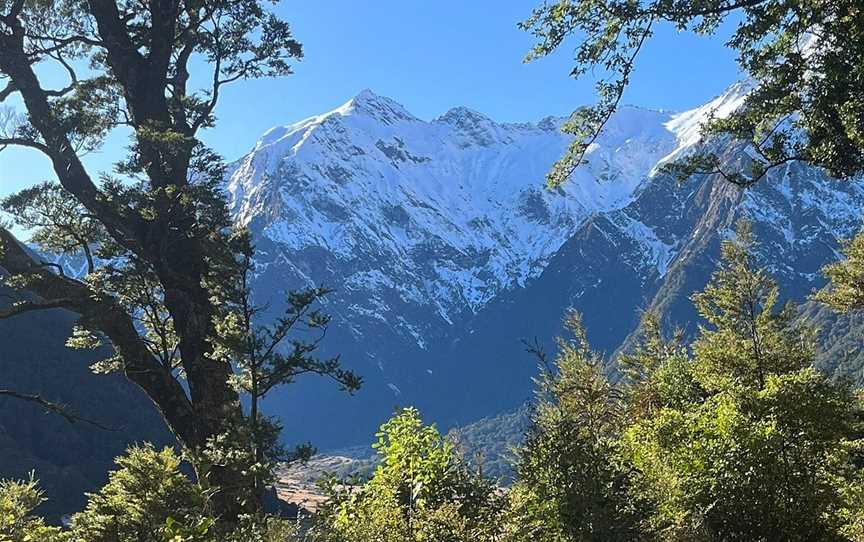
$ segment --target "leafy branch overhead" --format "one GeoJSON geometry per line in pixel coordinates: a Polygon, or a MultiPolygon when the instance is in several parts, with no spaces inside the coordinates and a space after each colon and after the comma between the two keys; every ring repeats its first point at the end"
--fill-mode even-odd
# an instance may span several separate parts
{"type": "Polygon", "coordinates": [[[540,5],[520,27],[536,36],[538,42],[525,59],[529,61],[551,54],[571,38],[576,41],[575,64],[570,76],[579,77],[596,70],[601,74],[597,85],[598,103],[576,111],[562,129],[577,138],[547,176],[549,187],[561,186],[586,159],[586,154],[620,103],[630,81],[640,51],[659,24],[705,36],[719,33],[724,22],[731,21],[735,27],[726,45],[738,52],[738,63],[753,84],[741,107],[724,118],[711,118],[703,128],[703,140],[726,135],[747,145],[753,152],[753,158],[743,170],[725,169],[717,155],[707,151],[689,155],[666,166],[666,171],[683,180],[694,174],[717,174],[738,185],[749,186],[765,176],[771,169],[800,160],[822,168],[834,177],[848,179],[864,171],[864,40],[864,15],[858,0],[560,0],[540,5]]]}

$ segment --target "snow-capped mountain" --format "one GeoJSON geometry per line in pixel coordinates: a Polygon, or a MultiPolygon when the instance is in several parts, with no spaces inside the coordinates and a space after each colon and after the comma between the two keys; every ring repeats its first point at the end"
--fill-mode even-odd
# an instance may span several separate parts
{"type": "MultiPolygon", "coordinates": [[[[822,283],[818,268],[836,254],[837,241],[860,228],[864,197],[861,183],[836,183],[804,165],[791,165],[748,192],[712,177],[695,178],[680,186],[659,173],[658,165],[701,147],[699,127],[711,114],[724,115],[740,105],[749,87],[740,83],[701,108],[678,114],[627,107],[618,112],[589,151],[588,161],[561,190],[545,190],[544,175],[571,141],[558,131],[563,119],[547,118],[534,123],[505,124],[465,108],[455,108],[430,121],[418,119],[393,100],[365,91],[331,112],[267,131],[247,155],[232,165],[225,183],[236,220],[252,227],[259,251],[257,293],[278,307],[280,291],[312,283],[337,288],[326,308],[335,318],[327,346],[367,380],[357,398],[342,398],[325,383],[307,381],[272,400],[271,409],[282,416],[289,433],[327,446],[363,442],[395,404],[418,404],[443,424],[462,422],[516,405],[529,396],[533,365],[518,340],[535,337],[546,343],[561,330],[561,318],[570,307],[584,312],[590,338],[609,353],[622,345],[638,323],[638,308],[666,309],[668,318],[686,320],[692,316],[686,297],[706,281],[716,260],[719,243],[741,215],[753,219],[765,260],[791,294],[801,295],[822,283]]],[[[730,165],[749,159],[737,145],[713,142],[714,147],[730,165]]]]}
{"type": "MultiPolygon", "coordinates": [[[[255,222],[262,235],[278,247],[279,256],[294,263],[294,255],[309,249],[323,249],[333,265],[344,269],[338,288],[361,291],[350,317],[399,318],[388,297],[396,298],[400,304],[434,307],[437,317],[449,324],[463,311],[475,312],[501,291],[520,286],[535,276],[588,215],[625,206],[638,185],[658,160],[676,147],[676,137],[664,127],[668,114],[631,108],[624,110],[590,152],[591,165],[577,175],[578,179],[559,192],[544,191],[544,173],[570,142],[559,130],[561,119],[547,118],[535,124],[498,124],[481,114],[465,108],[454,108],[429,123],[413,116],[397,103],[366,90],[334,111],[265,133],[251,153],[234,166],[228,185],[233,211],[242,223],[255,222]]],[[[320,276],[295,269],[303,277],[316,282],[320,276]]],[[[419,343],[427,339],[420,328],[414,332],[419,343]]]]}

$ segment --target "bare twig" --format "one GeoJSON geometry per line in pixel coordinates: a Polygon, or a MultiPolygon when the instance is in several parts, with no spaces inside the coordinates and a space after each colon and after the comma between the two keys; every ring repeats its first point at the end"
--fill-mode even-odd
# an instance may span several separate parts
{"type": "Polygon", "coordinates": [[[4,396],[35,403],[43,407],[48,411],[62,416],[68,422],[73,424],[79,422],[85,423],[106,431],[117,431],[120,429],[110,427],[85,417],[79,415],[71,411],[68,406],[60,403],[49,401],[36,394],[28,394],[6,389],[0,389],[0,396],[4,396]]]}

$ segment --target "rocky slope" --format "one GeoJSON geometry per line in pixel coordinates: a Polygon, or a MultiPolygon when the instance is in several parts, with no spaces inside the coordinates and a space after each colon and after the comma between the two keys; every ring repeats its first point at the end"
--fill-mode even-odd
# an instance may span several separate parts
{"type": "Polygon", "coordinates": [[[635,109],[624,110],[591,152],[591,166],[580,172],[578,180],[557,194],[543,191],[542,179],[550,163],[562,153],[569,140],[558,131],[560,119],[547,118],[536,124],[497,124],[479,113],[457,107],[431,122],[420,121],[395,102],[365,90],[343,106],[325,115],[271,130],[260,139],[252,152],[233,167],[228,184],[232,208],[239,222],[252,225],[274,250],[263,250],[260,263],[264,272],[273,265],[295,273],[298,279],[313,282],[333,277],[350,303],[341,311],[346,319],[386,322],[393,331],[421,347],[433,336],[435,325],[449,325],[463,313],[475,313],[502,291],[522,286],[535,276],[589,214],[625,206],[636,187],[657,161],[675,147],[673,134],[663,129],[667,114],[635,109]],[[410,313],[432,307],[435,316],[427,322],[413,322],[410,313]],[[315,256],[322,258],[319,267],[304,264],[315,256]]]}

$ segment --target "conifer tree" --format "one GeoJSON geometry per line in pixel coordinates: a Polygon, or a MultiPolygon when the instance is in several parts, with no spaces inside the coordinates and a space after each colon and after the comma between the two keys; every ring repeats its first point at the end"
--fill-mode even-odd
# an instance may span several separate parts
{"type": "Polygon", "coordinates": [[[693,360],[687,363],[677,354],[658,360],[655,349],[642,347],[630,360],[642,359],[649,370],[634,385],[637,390],[662,390],[624,432],[623,446],[638,475],[634,495],[654,504],[648,527],[663,540],[849,540],[850,518],[858,514],[856,497],[862,482],[860,415],[862,406],[848,385],[831,381],[813,369],[812,333],[794,322],[790,308],[777,310],[777,287],[765,271],[753,266],[751,238],[745,224],[736,239],[724,242],[722,263],[705,290],[693,298],[706,323],[693,345],[693,360]]]}
{"type": "Polygon", "coordinates": [[[28,480],[0,480],[0,540],[7,542],[31,541],[48,542],[71,542],[69,534],[64,532],[59,528],[47,525],[43,519],[33,515],[33,510],[44,501],[44,496],[36,481],[32,478],[28,480]]]}
{"type": "Polygon", "coordinates": [[[238,280],[224,291],[225,315],[215,323],[214,357],[232,365],[235,369],[230,382],[249,401],[247,423],[236,428],[235,443],[222,442],[221,447],[211,448],[207,452],[220,455],[233,454],[235,462],[246,464],[244,470],[251,478],[252,492],[256,500],[262,501],[266,484],[271,483],[276,463],[308,459],[315,451],[310,444],[301,445],[289,452],[280,443],[281,427],[277,419],[266,416],[261,410],[261,400],[275,389],[292,383],[303,374],[315,374],[331,378],[345,391],[354,392],[360,388],[361,380],[356,374],[341,367],[338,356],[322,359],[316,353],[326,333],[331,318],[317,307],[330,291],[319,287],[287,292],[284,311],[269,324],[262,321],[269,306],[255,304],[250,282],[256,269],[249,231],[238,234],[239,271],[238,280]]]}
{"type": "Polygon", "coordinates": [[[213,521],[208,514],[206,493],[179,470],[181,461],[169,447],[158,451],[149,445],[131,447],[125,455],[116,459],[117,469],[110,473],[108,483],[97,492],[88,496],[87,508],[71,517],[70,528],[72,539],[90,542],[162,542],[169,539],[168,533],[182,530],[188,533],[198,532],[201,536],[189,542],[210,542],[203,537],[212,529],[213,521]]]}
{"type": "Polygon", "coordinates": [[[637,540],[642,512],[640,503],[629,495],[630,472],[619,459],[617,443],[624,425],[625,408],[617,389],[605,377],[602,357],[590,350],[578,315],[571,313],[566,325],[573,335],[573,340],[559,340],[559,352],[552,368],[541,362],[541,374],[537,381],[537,400],[525,442],[519,450],[517,481],[510,495],[512,518],[508,540],[521,541],[610,541],[637,540]]]}

